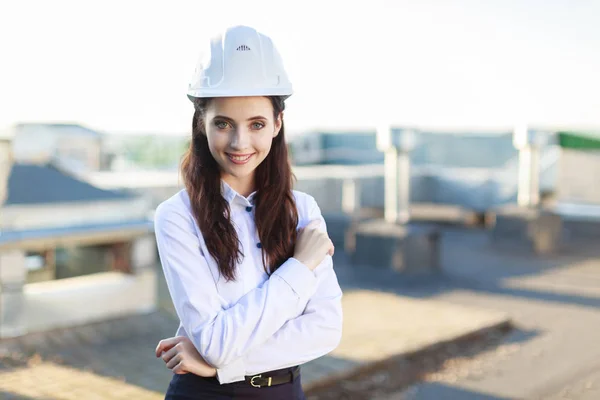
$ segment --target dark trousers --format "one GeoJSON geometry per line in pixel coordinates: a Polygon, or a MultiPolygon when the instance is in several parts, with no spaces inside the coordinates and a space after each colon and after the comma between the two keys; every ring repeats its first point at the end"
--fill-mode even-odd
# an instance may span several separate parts
{"type": "MultiPolygon", "coordinates": [[[[243,381],[221,385],[216,378],[205,378],[189,373],[185,374],[174,374],[168,388],[166,395],[165,400],[305,400],[305,396],[302,388],[300,375],[292,382],[274,386],[257,388],[243,381]]],[[[289,368],[270,372],[269,375],[289,374],[289,368]]]]}

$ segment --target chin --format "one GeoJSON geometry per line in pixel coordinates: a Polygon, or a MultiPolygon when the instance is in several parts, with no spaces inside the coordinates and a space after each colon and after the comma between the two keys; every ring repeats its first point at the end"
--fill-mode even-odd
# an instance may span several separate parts
{"type": "Polygon", "coordinates": [[[229,173],[232,176],[238,179],[241,179],[249,177],[254,172],[256,168],[244,168],[244,170],[243,171],[237,170],[230,170],[229,173]]]}

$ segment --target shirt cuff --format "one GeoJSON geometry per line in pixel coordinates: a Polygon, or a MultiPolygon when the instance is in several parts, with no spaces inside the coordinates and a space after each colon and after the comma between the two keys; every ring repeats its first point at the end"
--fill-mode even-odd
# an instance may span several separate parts
{"type": "Polygon", "coordinates": [[[240,358],[234,361],[222,368],[217,368],[217,378],[220,384],[226,384],[239,381],[245,381],[245,364],[242,356],[240,358]]]}
{"type": "Polygon", "coordinates": [[[278,276],[282,279],[289,285],[299,298],[304,300],[311,297],[317,284],[317,278],[314,272],[309,269],[305,264],[292,257],[290,258],[279,267],[274,274],[278,276]]]}

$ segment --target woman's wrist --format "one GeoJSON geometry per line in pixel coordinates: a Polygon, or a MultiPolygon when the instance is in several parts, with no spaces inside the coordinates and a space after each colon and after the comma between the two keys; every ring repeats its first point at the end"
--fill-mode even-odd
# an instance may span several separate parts
{"type": "Polygon", "coordinates": [[[309,263],[309,261],[304,260],[295,256],[291,257],[293,258],[301,264],[305,266],[307,268],[312,271],[314,270],[314,266],[311,266],[313,265],[309,263]]]}

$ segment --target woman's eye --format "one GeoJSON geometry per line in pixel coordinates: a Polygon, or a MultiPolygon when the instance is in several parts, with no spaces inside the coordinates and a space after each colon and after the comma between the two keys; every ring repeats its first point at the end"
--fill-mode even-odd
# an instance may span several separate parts
{"type": "Polygon", "coordinates": [[[226,129],[228,127],[228,123],[223,121],[217,121],[216,123],[215,121],[215,126],[219,129],[226,129]]]}
{"type": "Polygon", "coordinates": [[[260,129],[264,128],[265,125],[264,124],[259,122],[256,122],[252,124],[252,129],[256,130],[260,130],[260,129]]]}

